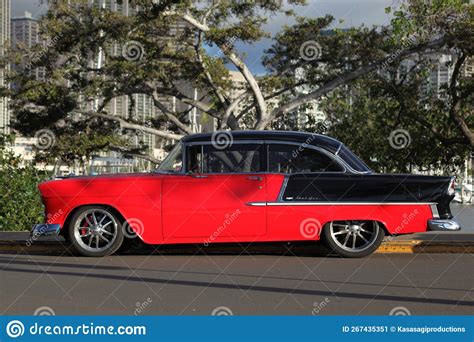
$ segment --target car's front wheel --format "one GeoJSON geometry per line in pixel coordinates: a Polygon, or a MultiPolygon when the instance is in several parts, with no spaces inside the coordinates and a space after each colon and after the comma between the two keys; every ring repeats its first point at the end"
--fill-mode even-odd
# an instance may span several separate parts
{"type": "Polygon", "coordinates": [[[355,220],[351,221],[334,221],[327,224],[323,230],[323,238],[329,248],[341,256],[346,257],[362,257],[372,254],[380,245],[385,235],[384,230],[380,223],[373,221],[364,221],[355,220]]]}
{"type": "Polygon", "coordinates": [[[108,208],[97,206],[86,206],[77,210],[72,217],[69,224],[68,233],[70,240],[77,251],[84,256],[98,257],[110,255],[117,251],[122,244],[124,239],[124,233],[121,224],[121,218],[114,212],[108,208]]]}

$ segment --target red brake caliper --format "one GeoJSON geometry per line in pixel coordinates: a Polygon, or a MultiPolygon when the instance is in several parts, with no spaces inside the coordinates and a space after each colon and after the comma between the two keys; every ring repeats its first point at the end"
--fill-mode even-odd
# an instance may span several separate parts
{"type": "MultiPolygon", "coordinates": [[[[87,229],[85,228],[82,228],[81,231],[81,235],[85,235],[87,233],[87,229]]],[[[89,221],[87,220],[85,220],[84,225],[83,227],[87,227],[90,225],[87,223],[92,219],[90,218],[89,217],[89,221]]]]}

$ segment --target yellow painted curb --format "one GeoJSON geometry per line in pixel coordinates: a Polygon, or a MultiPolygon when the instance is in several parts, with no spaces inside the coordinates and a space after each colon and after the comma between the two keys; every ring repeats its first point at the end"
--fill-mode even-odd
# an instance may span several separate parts
{"type": "Polygon", "coordinates": [[[432,242],[417,240],[412,240],[410,241],[393,241],[385,242],[377,249],[376,253],[474,253],[474,242],[432,242]]]}

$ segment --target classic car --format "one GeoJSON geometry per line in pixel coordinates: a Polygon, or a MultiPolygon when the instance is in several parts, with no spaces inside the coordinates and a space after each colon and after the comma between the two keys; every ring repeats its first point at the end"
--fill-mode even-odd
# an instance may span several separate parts
{"type": "Polygon", "coordinates": [[[431,230],[460,230],[459,225],[453,219],[449,205],[454,196],[454,179],[450,177],[375,173],[340,141],[324,135],[296,132],[272,131],[234,131],[197,134],[186,136],[179,142],[155,171],[148,173],[102,175],[90,177],[81,176],[49,181],[40,184],[39,188],[45,208],[45,223],[33,225],[32,236],[61,234],[84,256],[105,256],[116,252],[125,239],[138,238],[147,244],[208,244],[250,242],[323,241],[331,250],[344,257],[363,257],[375,251],[386,236],[425,232],[431,230]]]}

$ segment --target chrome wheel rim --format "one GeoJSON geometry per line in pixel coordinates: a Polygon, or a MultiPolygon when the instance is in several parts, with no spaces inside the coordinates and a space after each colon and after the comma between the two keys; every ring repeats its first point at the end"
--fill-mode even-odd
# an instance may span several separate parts
{"type": "Polygon", "coordinates": [[[363,251],[371,247],[379,234],[379,224],[374,221],[335,221],[330,223],[330,232],[332,240],[341,248],[350,252],[358,252],[363,251]]]}
{"type": "Polygon", "coordinates": [[[108,211],[99,208],[88,210],[81,214],[76,221],[74,229],[74,235],[77,242],[83,249],[93,252],[100,252],[106,250],[111,247],[117,238],[118,228],[118,224],[116,220],[108,211]]]}

